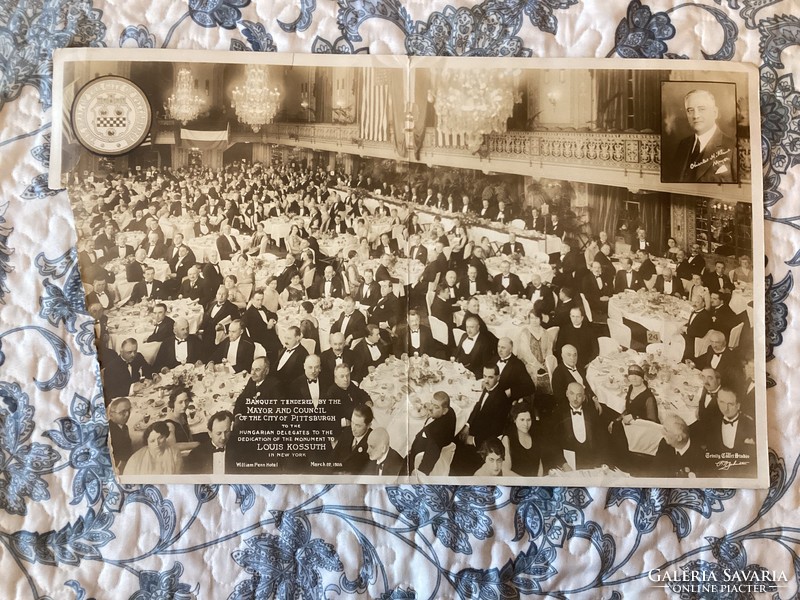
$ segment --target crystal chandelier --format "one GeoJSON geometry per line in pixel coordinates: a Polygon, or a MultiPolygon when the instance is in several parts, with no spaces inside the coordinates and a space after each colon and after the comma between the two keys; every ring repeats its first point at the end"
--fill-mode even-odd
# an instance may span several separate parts
{"type": "Polygon", "coordinates": [[[194,81],[191,72],[188,68],[181,68],[178,73],[177,81],[174,92],[168,99],[167,108],[167,112],[171,118],[181,121],[184,125],[188,122],[197,118],[205,104],[204,100],[194,93],[194,81]]]}
{"type": "Polygon", "coordinates": [[[507,126],[507,120],[512,116],[514,104],[521,102],[521,95],[516,89],[516,81],[519,75],[518,70],[458,70],[450,69],[443,71],[434,86],[434,106],[438,119],[437,128],[441,134],[460,137],[464,145],[474,150],[480,146],[483,141],[483,136],[492,133],[505,133],[507,126]]]}
{"type": "Polygon", "coordinates": [[[232,92],[233,100],[232,104],[240,122],[251,127],[254,132],[258,132],[262,126],[272,122],[278,110],[280,99],[280,93],[276,88],[269,90],[268,85],[267,67],[258,65],[246,65],[246,78],[243,89],[238,86],[232,92]]]}

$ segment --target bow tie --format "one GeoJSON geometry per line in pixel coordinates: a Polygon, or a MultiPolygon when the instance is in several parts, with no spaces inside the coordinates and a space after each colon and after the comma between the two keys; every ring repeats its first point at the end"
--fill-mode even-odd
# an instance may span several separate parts
{"type": "Polygon", "coordinates": [[[739,416],[737,415],[738,416],[733,419],[723,419],[723,423],[726,425],[733,425],[739,420],[739,416]]]}
{"type": "Polygon", "coordinates": [[[312,384],[317,384],[318,380],[316,379],[310,379],[308,380],[307,380],[309,385],[312,384]]]}
{"type": "Polygon", "coordinates": [[[583,415],[582,410],[571,410],[572,415],[575,416],[575,415],[579,416],[583,415]]]}
{"type": "Polygon", "coordinates": [[[507,358],[505,359],[498,359],[498,363],[503,363],[503,364],[507,363],[509,359],[507,358]]]}
{"type": "Polygon", "coordinates": [[[290,348],[292,349],[285,349],[284,354],[289,354],[293,352],[295,348],[290,348]]]}
{"type": "Polygon", "coordinates": [[[187,340],[181,340],[176,338],[176,343],[179,345],[187,342],[185,341],[187,340]]]}
{"type": "Polygon", "coordinates": [[[214,447],[212,453],[225,452],[225,448],[214,447]]]}
{"type": "Polygon", "coordinates": [[[575,367],[571,367],[567,366],[566,368],[570,371],[572,372],[576,372],[577,370],[577,368],[575,367]]]}
{"type": "Polygon", "coordinates": [[[473,341],[474,343],[475,339],[474,337],[469,337],[468,335],[468,339],[469,341],[473,341]]]}
{"type": "Polygon", "coordinates": [[[419,334],[419,330],[411,330],[410,334],[419,334]]]}

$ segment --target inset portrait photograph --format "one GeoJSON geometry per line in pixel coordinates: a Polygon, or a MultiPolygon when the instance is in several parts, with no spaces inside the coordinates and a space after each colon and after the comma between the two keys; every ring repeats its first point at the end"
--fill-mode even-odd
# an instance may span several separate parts
{"type": "Polygon", "coordinates": [[[736,116],[736,85],[731,83],[692,81],[671,81],[662,83],[661,181],[669,183],[738,183],[739,179],[737,155],[736,116]]]}

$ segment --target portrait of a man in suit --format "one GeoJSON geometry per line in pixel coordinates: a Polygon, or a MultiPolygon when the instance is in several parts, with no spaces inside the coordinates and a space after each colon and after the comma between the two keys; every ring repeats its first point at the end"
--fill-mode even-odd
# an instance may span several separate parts
{"type": "Polygon", "coordinates": [[[662,135],[662,182],[691,183],[738,183],[737,138],[734,130],[736,119],[736,89],[733,83],[682,82],[664,82],[662,89],[662,116],[665,125],[662,135]]]}

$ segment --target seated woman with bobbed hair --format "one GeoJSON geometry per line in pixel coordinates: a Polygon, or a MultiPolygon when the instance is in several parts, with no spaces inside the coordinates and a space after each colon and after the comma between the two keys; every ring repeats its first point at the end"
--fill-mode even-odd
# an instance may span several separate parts
{"type": "Polygon", "coordinates": [[[135,452],[130,458],[124,468],[124,475],[177,474],[181,472],[182,460],[180,452],[175,445],[169,444],[170,429],[167,423],[163,421],[157,421],[148,426],[143,435],[145,446],[135,452]]]}
{"type": "Polygon", "coordinates": [[[482,443],[478,452],[484,462],[482,466],[474,473],[474,477],[487,477],[519,476],[512,471],[504,470],[503,465],[506,458],[506,452],[505,448],[500,440],[496,438],[489,438],[482,443]]]}

